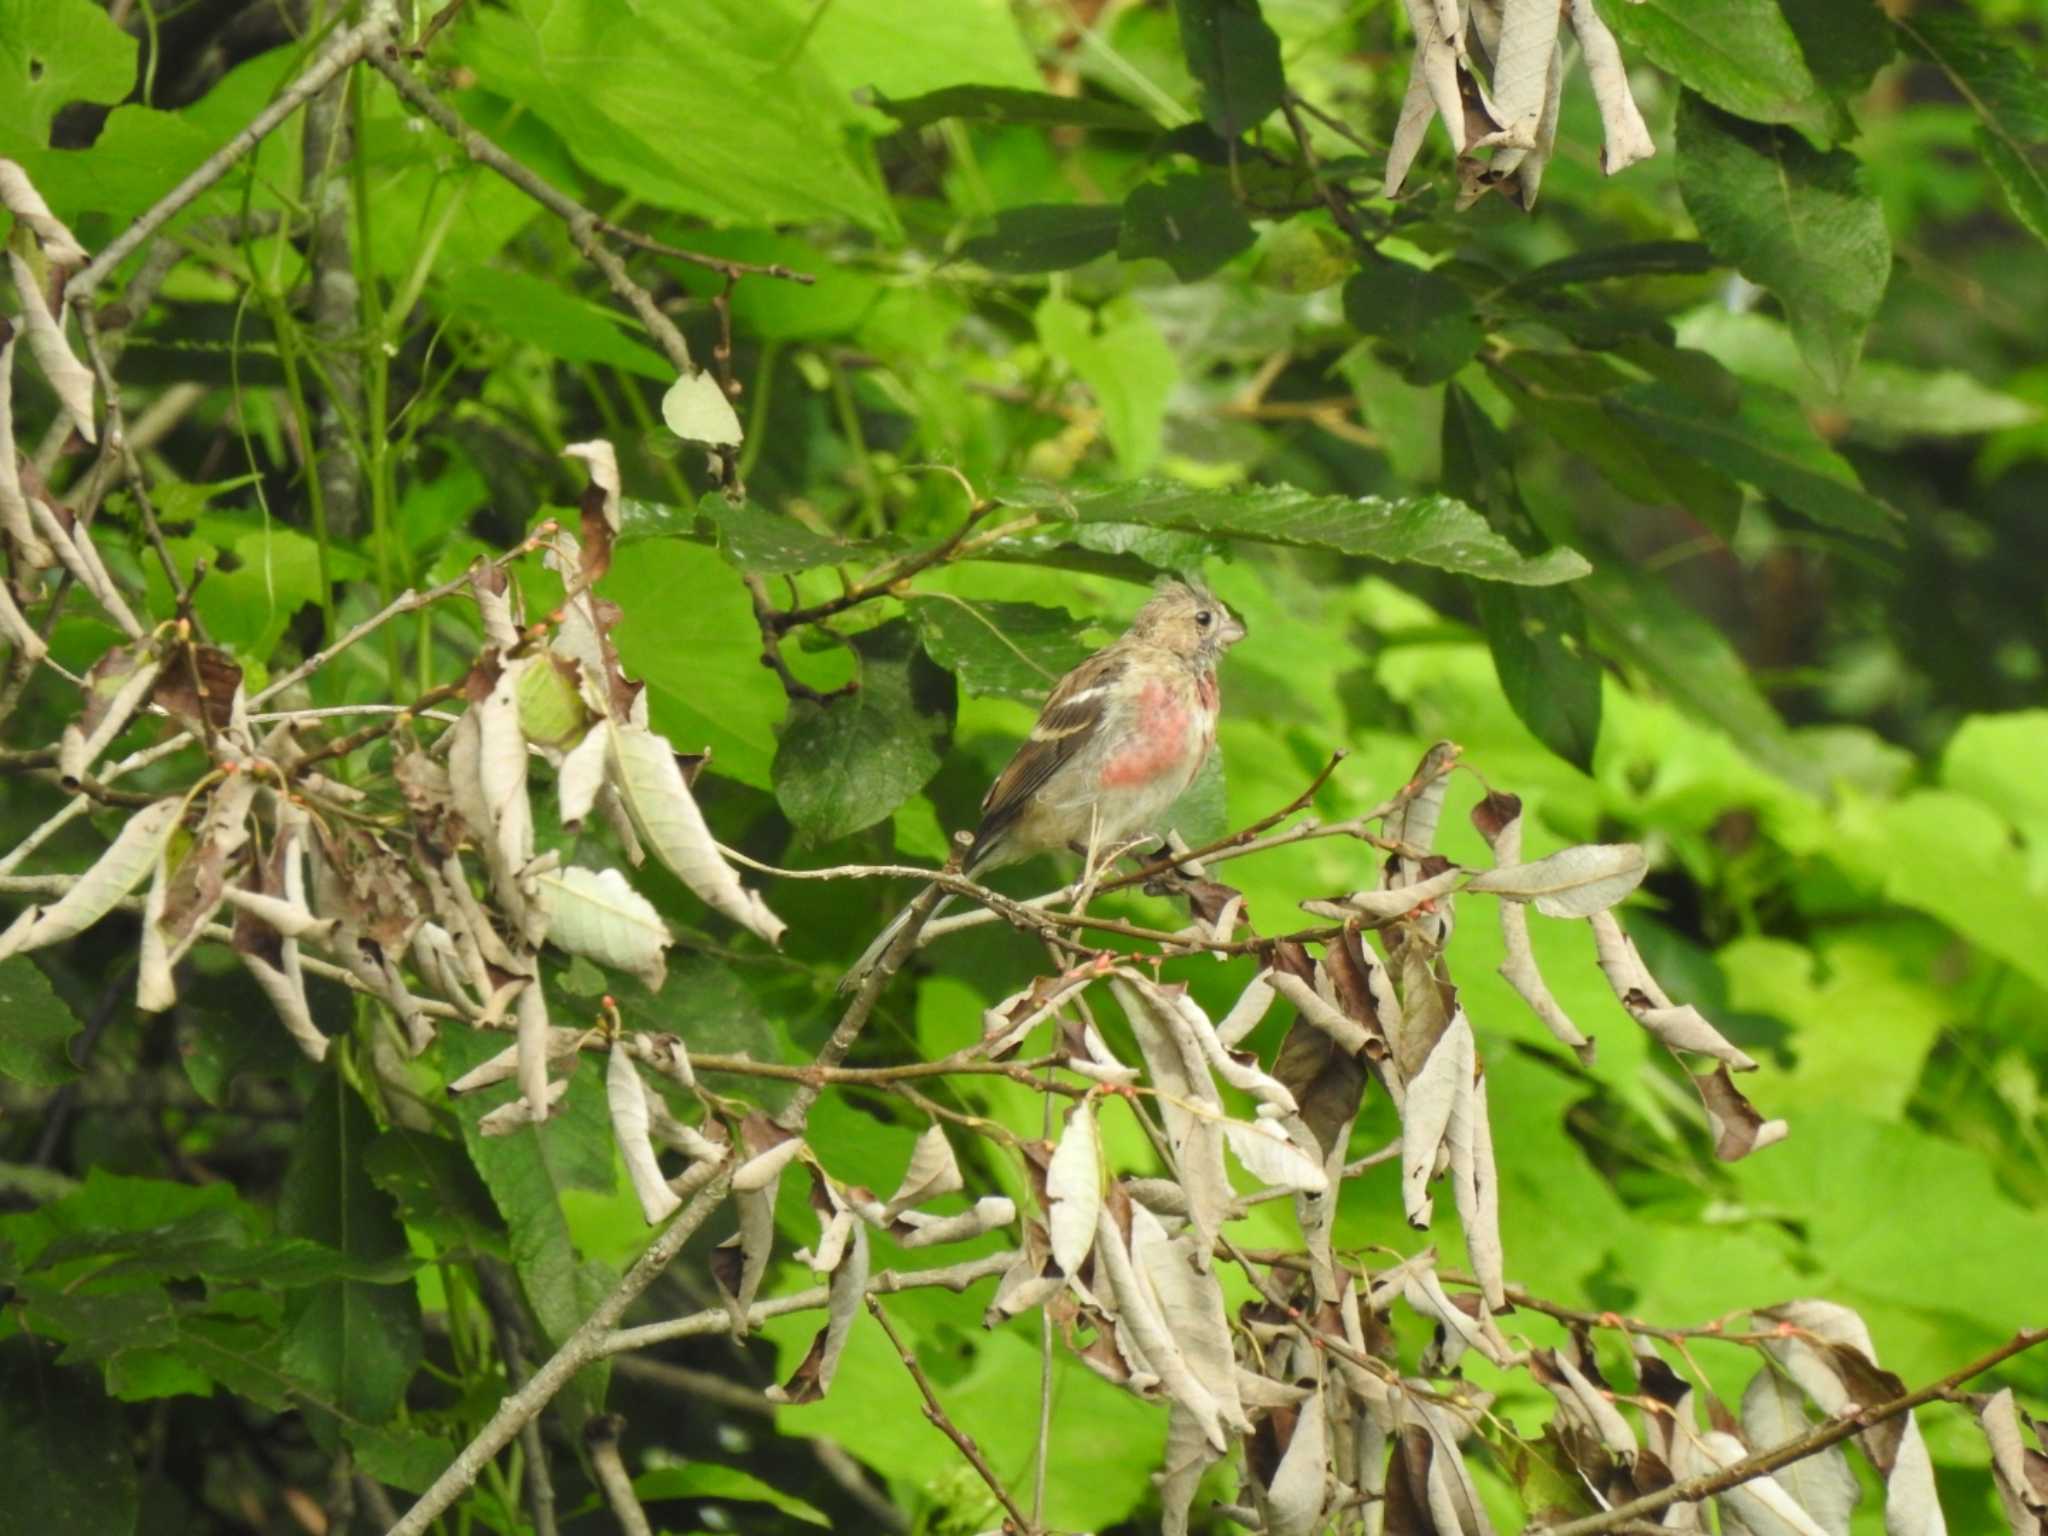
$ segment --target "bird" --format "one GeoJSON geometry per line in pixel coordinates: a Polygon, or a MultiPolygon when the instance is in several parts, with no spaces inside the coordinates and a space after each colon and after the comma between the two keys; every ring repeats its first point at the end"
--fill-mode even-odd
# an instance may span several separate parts
{"type": "MultiPolygon", "coordinates": [[[[1213,749],[1221,694],[1216,670],[1223,652],[1246,636],[1246,626],[1204,587],[1191,580],[1164,581],[1117,640],[1080,663],[1057,682],[1029,735],[994,781],[981,804],[980,818],[961,862],[962,873],[977,876],[1042,852],[1069,849],[1086,854],[1092,872],[1098,855],[1138,835],[1161,830],[1159,820],[1189,786],[1213,749]]],[[[866,978],[910,918],[908,907],[886,926],[840,982],[844,991],[866,978]]]]}

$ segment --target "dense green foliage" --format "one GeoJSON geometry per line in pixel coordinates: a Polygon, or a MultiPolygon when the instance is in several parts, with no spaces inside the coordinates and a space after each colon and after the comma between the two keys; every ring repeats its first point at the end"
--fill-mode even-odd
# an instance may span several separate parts
{"type": "MultiPolygon", "coordinates": [[[[1466,813],[1489,787],[1521,796],[1530,859],[1572,843],[1641,843],[1650,874],[1620,914],[1653,973],[1761,1065],[1742,1088],[1787,1139],[1725,1163],[1687,1073],[1619,1005],[1578,925],[1538,922],[1535,957],[1598,1057],[1581,1065],[1510,990],[1490,906],[1464,906],[1448,955],[1485,1069],[1508,1280],[1557,1307],[1687,1327],[1810,1296],[1860,1312],[1885,1368],[1917,1387],[2040,1323],[2048,1236],[2048,532],[2048,98],[2039,17],[2017,0],[1879,7],[1866,0],[1602,0],[1657,154],[1605,177],[1600,106],[1574,65],[1533,208],[1497,189],[1464,201],[1440,124],[1395,199],[1381,195],[1415,39],[1391,0],[458,0],[247,151],[86,299],[120,393],[121,451],[73,436],[27,323],[10,362],[23,491],[91,518],[89,539],[174,677],[219,660],[252,698],[408,591],[453,586],[298,677],[264,708],[300,712],[342,825],[417,851],[408,751],[488,696],[514,646],[459,580],[557,525],[582,531],[619,676],[644,683],[645,725],[702,762],[691,792],[718,843],[773,868],[940,863],[1057,676],[1118,631],[1159,574],[1202,574],[1250,630],[1225,663],[1218,759],[1176,816],[1198,845],[1288,805],[1344,750],[1311,809],[1328,823],[1371,813],[1444,738],[1464,749],[1437,850],[1475,869],[1492,857],[1466,813]],[[572,225],[440,131],[388,76],[401,74],[604,225],[572,225]],[[662,424],[682,345],[738,413],[738,443],[662,424]],[[609,539],[587,463],[564,447],[613,444],[624,489],[609,539]],[[583,247],[594,242],[658,307],[639,315],[583,247]]],[[[604,1052],[575,1057],[555,1115],[500,1137],[481,1123],[512,1094],[446,1092],[505,1039],[442,1021],[410,1040],[384,1003],[325,979],[307,991],[327,1059],[309,1060],[227,943],[198,942],[150,1012],[137,903],[0,969],[0,1466],[40,1469],[0,1494],[0,1533],[385,1528],[619,1281],[651,1233],[607,1116],[604,1052]]],[[[773,1406],[821,1326],[812,1310],[587,1366],[439,1528],[533,1530],[529,1461],[544,1458],[563,1525],[608,1523],[584,1431],[610,1412],[657,1528],[795,1531],[813,1524],[971,1533],[1002,1515],[865,1314],[821,1402],[773,1406]]],[[[0,146],[89,254],[103,251],[376,6],[0,0],[0,146]]],[[[843,1014],[836,981],[914,883],[739,876],[789,927],[773,946],[671,859],[631,874],[674,940],[663,979],[540,951],[553,1024],[675,1032],[699,1055],[811,1062],[843,1014]]],[[[143,664],[85,579],[38,568],[8,532],[9,588],[51,663],[0,631],[0,919],[90,868],[152,797],[219,795],[207,706],[165,692],[89,763],[192,732],[186,750],[75,796],[56,744],[143,664]],[[70,803],[78,813],[18,861],[11,852],[70,803]]],[[[984,1285],[883,1298],[937,1396],[1013,1491],[1032,1486],[1042,1368],[1053,1396],[1043,1520],[1051,1530],[1156,1529],[1166,1412],[1106,1382],[1028,1315],[984,1329],[984,1285]]],[[[947,1124],[967,1187],[1042,1220],[1024,1142],[1068,1107],[1007,1076],[833,1085],[808,1114],[808,1149],[838,1185],[893,1190],[928,1125],[947,1124]]],[[[935,1060],[981,1041],[986,1010],[1049,970],[1040,944],[998,924],[935,941],[883,995],[848,1064],[935,1060]]],[[[1463,1379],[1498,1396],[1465,1455],[1495,1525],[1596,1508],[1545,1432],[1553,1397],[1474,1353],[1463,1379]]],[[[1378,854],[1333,836],[1218,865],[1265,937],[1309,926],[1298,904],[1375,885],[1378,854]]],[[[1431,1233],[1410,1229],[1395,1163],[1343,1183],[1334,1244],[1374,1271],[1436,1243],[1448,1272],[1468,1264],[1448,1192],[1431,1233]]],[[[1920,1414],[1949,1530],[2000,1529],[1989,1451],[1967,1405],[1920,1414]]],[[[633,1323],[715,1308],[723,1207],[636,1305],[633,1323]]],[[[763,1298],[806,1289],[819,1220],[801,1168],[781,1182],[763,1298]]],[[[519,714],[545,800],[598,711],[572,684],[519,714]]],[[[526,620],[561,627],[587,568],[532,553],[504,562],[526,620]]],[[[526,851],[625,867],[623,821],[548,812],[526,851]]],[[[2,314],[78,272],[23,215],[2,314]]],[[[1734,1406],[1757,1367],[1752,1350],[1696,1339],[1670,1358],[1734,1406]]],[[[1220,1018],[1261,965],[1244,954],[1166,964],[1220,1018]]],[[[1013,1229],[922,1254],[877,1228],[872,1267],[910,1271],[1016,1247],[1013,1229]]],[[[782,1110],[789,1081],[704,1071],[720,1111],[782,1110]]],[[[1296,1251],[1303,1238],[1285,1200],[1230,1224],[1239,1248],[1296,1251]]],[[[1103,1099],[1104,1157],[1117,1172],[1157,1172],[1154,1147],[1103,1099]]],[[[1188,920],[1177,899],[1121,890],[1097,910],[1156,931],[1188,920]]],[[[2048,1410],[2040,1352],[1971,1385],[2048,1410]]],[[[173,816],[127,886],[199,862],[173,816]]],[[[1402,1132],[1377,1084],[1351,1137],[1358,1157],[1402,1132]]],[[[1411,1372],[1432,1328],[1399,1306],[1382,1343],[1411,1372]]],[[[1884,1481],[1859,1459],[1857,1533],[1884,1530],[1884,1481]]],[[[1567,1329],[1530,1307],[1499,1319],[1511,1338],[1555,1346],[1567,1329]]],[[[1607,1380],[1627,1395],[1627,1338],[1595,1327],[1607,1380]]],[[[1244,1042],[1270,1064],[1289,1030],[1284,1004],[1244,1042]]],[[[996,878],[1017,895],[1068,877],[1047,861],[996,878]]],[[[1232,1310],[1257,1293],[1218,1261],[1232,1310]]]]}

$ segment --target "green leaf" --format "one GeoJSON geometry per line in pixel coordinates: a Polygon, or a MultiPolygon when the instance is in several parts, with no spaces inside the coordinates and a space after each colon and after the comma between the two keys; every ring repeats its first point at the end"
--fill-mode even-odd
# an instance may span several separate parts
{"type": "Polygon", "coordinates": [[[648,683],[651,723],[681,751],[711,750],[710,770],[766,789],[775,745],[775,730],[784,713],[784,695],[771,674],[760,665],[761,641],[750,598],[737,574],[716,551],[676,539],[642,539],[616,551],[612,569],[599,588],[624,611],[613,635],[626,671],[648,683]],[[676,593],[690,594],[686,604],[675,601],[676,593]]]}
{"type": "Polygon", "coordinates": [[[531,112],[555,131],[587,171],[649,203],[718,220],[780,224],[840,216],[874,230],[893,230],[894,215],[854,126],[859,110],[806,45],[807,12],[775,0],[705,0],[684,9],[523,0],[508,9],[482,11],[451,35],[461,58],[488,91],[531,112]]]}
{"type": "Polygon", "coordinates": [[[643,1503],[688,1499],[767,1503],[798,1520],[830,1529],[831,1519],[810,1503],[782,1491],[745,1470],[694,1460],[686,1464],[655,1469],[634,1479],[633,1488],[643,1503]]]}
{"type": "MultiPolygon", "coordinates": [[[[507,1086],[464,1095],[453,1104],[469,1155],[510,1231],[511,1260],[526,1302],[551,1346],[559,1346],[580,1325],[613,1282],[600,1266],[580,1261],[563,1206],[563,1195],[577,1189],[609,1193],[614,1184],[614,1151],[601,1083],[579,1065],[570,1087],[548,1120],[505,1136],[485,1137],[476,1128],[483,1115],[513,1094],[507,1086]]],[[[503,1039],[485,1032],[442,1031],[431,1057],[449,1082],[504,1047],[503,1039]]],[[[560,1398],[570,1422],[577,1427],[602,1406],[609,1368],[601,1362],[585,1368],[560,1398]]]]}
{"type": "Polygon", "coordinates": [[[655,538],[678,538],[699,542],[712,538],[734,568],[764,575],[776,575],[830,566],[873,556],[873,545],[845,542],[817,532],[792,517],[770,511],[753,502],[732,502],[719,492],[709,492],[693,508],[623,497],[621,501],[618,546],[655,538]]]}
{"type": "Polygon", "coordinates": [[[1227,177],[1216,171],[1177,174],[1136,187],[1125,200],[1117,248],[1119,257],[1126,260],[1153,257],[1164,260],[1182,282],[1191,282],[1210,275],[1255,242],[1255,232],[1236,202],[1227,177]]]}
{"type": "Polygon", "coordinates": [[[999,273],[1027,274],[1066,270],[1084,265],[1116,249],[1123,217],[1119,204],[1024,204],[998,210],[991,233],[967,240],[960,248],[961,256],[999,273]]]}
{"type": "Polygon", "coordinates": [[[12,158],[34,159],[48,148],[51,125],[60,109],[76,101],[110,105],[121,100],[135,84],[138,40],[124,32],[92,0],[0,0],[0,95],[9,105],[0,118],[0,152],[12,158]]]}
{"type": "Polygon", "coordinates": [[[992,124],[1069,125],[1116,132],[1157,133],[1158,125],[1151,116],[1130,104],[1089,97],[1069,97],[1036,90],[977,85],[948,87],[913,97],[894,99],[875,93],[874,105],[908,129],[919,129],[948,118],[992,124]]]}
{"type": "Polygon", "coordinates": [[[69,1056],[68,1041],[82,1026],[28,955],[14,955],[0,962],[0,1073],[34,1087],[53,1087],[77,1077],[80,1072],[69,1056]]]}
{"type": "Polygon", "coordinates": [[[1625,663],[1688,713],[1723,729],[1755,762],[1797,786],[1821,793],[1827,788],[1814,767],[1797,748],[1779,717],[1756,687],[1745,665],[1716,627],[1685,606],[1656,578],[1619,562],[1602,565],[1571,589],[1597,627],[1595,637],[1601,652],[1625,663]]]}
{"type": "Polygon", "coordinates": [[[1022,602],[979,602],[947,596],[920,596],[905,602],[927,655],[956,676],[967,693],[1034,701],[1042,701],[1054,682],[1088,656],[1093,649],[1082,637],[1088,627],[1060,610],[1022,602]]]}
{"type": "Polygon", "coordinates": [[[1279,105],[1285,89],[1278,38],[1262,17],[1257,0],[1174,0],[1183,49],[1189,72],[1201,86],[1204,119],[1224,140],[1234,140],[1258,126],[1279,105]]]}
{"type": "MultiPolygon", "coordinates": [[[[294,1294],[287,1308],[283,1364],[351,1418],[383,1423],[395,1412],[422,1354],[419,1296],[410,1284],[383,1285],[342,1278],[294,1294]]],[[[372,1183],[363,1155],[377,1134],[374,1121],[336,1063],[331,1063],[308,1106],[279,1198],[278,1217],[282,1231],[320,1242],[359,1262],[372,1264],[408,1258],[408,1244],[392,1200],[372,1183]]]]}
{"type": "Polygon", "coordinates": [[[1597,248],[1554,260],[1535,268],[1518,278],[1511,287],[1523,290],[1652,275],[1692,275],[1712,270],[1717,261],[1707,246],[1695,241],[1668,240],[1643,242],[1597,248]]]}
{"type": "Polygon", "coordinates": [[[487,334],[497,333],[534,345],[559,362],[607,364],[667,384],[677,372],[660,353],[627,335],[624,314],[602,300],[574,298],[561,284],[500,266],[459,269],[438,286],[437,297],[444,311],[472,322],[487,334]]]}
{"type": "Polygon", "coordinates": [[[394,1201],[400,1218],[406,1225],[427,1233],[445,1248],[502,1255],[505,1244],[505,1224],[463,1147],[441,1136],[394,1128],[377,1136],[363,1151],[363,1168],[374,1183],[394,1201]]]}
{"type": "Polygon", "coordinates": [[[1837,98],[1865,90],[1876,71],[1891,61],[1896,51],[1883,9],[1871,0],[1778,0],[1782,13],[1798,40],[1804,60],[1819,83],[1837,98]]]}
{"type": "Polygon", "coordinates": [[[1879,199],[1866,186],[1859,161],[1846,151],[1819,152],[1796,134],[1740,121],[1687,94],[1678,116],[1679,184],[1686,206],[1717,255],[1779,298],[1807,363],[1838,393],[1846,384],[1862,351],[1864,334],[1882,302],[1891,267],[1890,241],[1879,199]]]}
{"type": "Polygon", "coordinates": [[[857,691],[821,702],[795,701],[774,760],[775,792],[782,809],[800,835],[813,844],[834,841],[882,820],[932,779],[950,744],[956,696],[953,678],[924,655],[910,622],[894,619],[851,640],[860,663],[857,691]]]}
{"type": "Polygon", "coordinates": [[[1159,458],[1166,405],[1178,373],[1176,355],[1148,313],[1129,296],[1115,299],[1094,313],[1057,293],[1043,300],[1034,314],[1040,341],[1051,355],[1067,363],[1090,390],[1102,412],[1104,432],[1115,449],[1122,473],[1144,474],[1159,458]]]}
{"type": "Polygon", "coordinates": [[[1804,400],[1810,407],[1838,412],[1880,437],[1972,435],[2032,424],[2044,416],[2041,406],[1989,386],[1961,370],[1926,371],[1880,360],[1864,360],[1839,397],[1829,397],[1800,360],[1796,344],[1782,323],[1760,313],[1733,311],[1717,304],[1704,306],[1677,320],[1676,333],[1681,345],[1708,353],[1737,375],[1779,388],[1804,400]]]}
{"type": "MultiPolygon", "coordinates": [[[[244,1075],[289,1078],[308,1065],[308,1059],[268,1009],[208,1009],[189,1004],[180,1009],[177,1019],[180,1059],[188,1080],[207,1104],[224,1105],[234,1081],[244,1075]]],[[[332,990],[315,983],[308,989],[317,1022],[323,1022],[321,1004],[332,990]]]]}
{"type": "Polygon", "coordinates": [[[1011,504],[1060,511],[1085,523],[1135,523],[1263,543],[1320,549],[1395,563],[1412,562],[1488,579],[1544,586],[1573,579],[1589,569],[1583,558],[1566,548],[1527,558],[1487,525],[1482,515],[1460,501],[1440,495],[1388,499],[1314,494],[1279,485],[1206,490],[1168,481],[1137,481],[1109,486],[1016,486],[1005,494],[1011,504]]]}
{"type": "Polygon", "coordinates": [[[360,1469],[378,1481],[414,1494],[423,1493],[455,1459],[459,1448],[453,1441],[423,1432],[409,1425],[352,1426],[346,1437],[360,1469]]]}
{"type": "Polygon", "coordinates": [[[1360,334],[1385,339],[1401,365],[1403,376],[1416,385],[1447,380],[1469,361],[1486,335],[1468,297],[1457,285],[1436,272],[1381,257],[1368,262],[1344,284],[1343,296],[1344,316],[1360,334]]]}
{"type": "Polygon", "coordinates": [[[1973,15],[1959,10],[1898,16],[1892,21],[1911,49],[1940,67],[1981,120],[1975,142],[2005,192],[2015,218],[2041,240],[2048,243],[2048,177],[2038,160],[2043,141],[2048,141],[2048,84],[2019,38],[1995,38],[1973,15]]]}
{"type": "Polygon", "coordinates": [[[1720,472],[1688,456],[1669,453],[1661,443],[1629,427],[1602,409],[1600,397],[1628,386],[1633,380],[1605,357],[1583,353],[1516,351],[1490,371],[1519,412],[1564,447],[1583,458],[1627,497],[1644,503],[1677,502],[1725,538],[1732,535],[1744,496],[1739,486],[1720,472]]]}
{"type": "Polygon", "coordinates": [[[977,86],[1023,90],[1038,87],[1042,80],[1008,0],[838,0],[820,9],[801,0],[768,0],[767,8],[781,10],[801,24],[804,55],[818,64],[849,99],[871,90],[908,97],[950,86],[977,86]]]}
{"type": "Polygon", "coordinates": [[[1737,400],[1712,405],[1665,383],[1653,381],[1605,396],[1603,406],[1617,419],[1761,489],[1790,508],[1828,527],[1895,544],[1903,542],[1898,530],[1899,514],[1861,489],[1852,468],[1817,439],[1790,397],[1763,385],[1745,385],[1737,400]]]}
{"type": "Polygon", "coordinates": [[[1585,773],[1590,773],[1601,721],[1602,670],[1588,647],[1583,609],[1570,596],[1555,589],[1487,583],[1476,590],[1477,605],[1502,690],[1515,713],[1544,746],[1585,773]]]}
{"type": "Polygon", "coordinates": [[[1597,0],[1598,12],[1620,39],[1624,58],[1644,57],[1720,108],[1756,122],[1792,124],[1826,137],[1834,119],[1832,105],[1810,72],[1797,36],[1775,0],[1597,0]]]}
{"type": "Polygon", "coordinates": [[[127,1428],[93,1371],[56,1367],[36,1340],[18,1336],[0,1342],[0,1465],[11,1469],[6,1497],[8,1529],[51,1536],[119,1536],[136,1528],[140,1513],[140,1497],[127,1428]]]}

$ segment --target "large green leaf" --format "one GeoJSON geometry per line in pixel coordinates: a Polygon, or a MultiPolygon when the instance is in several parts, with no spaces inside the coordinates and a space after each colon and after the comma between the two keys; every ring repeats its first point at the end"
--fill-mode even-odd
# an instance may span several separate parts
{"type": "MultiPolygon", "coordinates": [[[[287,1308],[284,1365],[353,1418],[382,1423],[395,1412],[422,1352],[418,1295],[410,1284],[383,1285],[342,1278],[296,1293],[287,1308]]],[[[409,1248],[392,1200],[371,1181],[364,1156],[377,1133],[373,1119],[334,1061],[307,1107],[279,1200],[278,1219],[284,1232],[320,1242],[363,1264],[405,1259],[409,1248]]]]}
{"type": "Polygon", "coordinates": [[[1622,41],[1624,56],[1642,56],[1679,79],[1687,87],[1725,110],[1756,122],[1793,124],[1811,132],[1822,133],[1833,123],[1832,105],[1809,69],[1798,38],[1776,0],[1596,0],[1600,14],[1622,41]]]}
{"type": "Polygon", "coordinates": [[[906,605],[928,656],[957,677],[968,693],[1035,701],[1043,699],[1053,684],[1088,655],[1091,648],[1082,637],[1087,627],[1060,610],[1022,602],[979,602],[946,595],[912,597],[906,605]]]}
{"type": "Polygon", "coordinates": [[[1806,63],[1819,84],[1838,97],[1860,92],[1868,86],[1875,72],[1893,59],[1896,49],[1883,9],[1869,0],[1779,0],[1780,9],[1798,40],[1806,63]]]}
{"type": "Polygon", "coordinates": [[[1745,385],[1736,400],[1710,403],[1668,384],[1653,381],[1604,397],[1603,406],[1617,419],[1761,489],[1789,507],[1823,525],[1866,537],[1899,544],[1898,513],[1863,490],[1850,466],[1816,437],[1790,398],[1764,385],[1745,385]]]}
{"type": "Polygon", "coordinates": [[[1188,70],[1201,86],[1204,118],[1224,139],[1235,139],[1253,129],[1279,106],[1285,87],[1278,38],[1261,15],[1257,0],[1174,0],[1188,70]]]}
{"type": "Polygon", "coordinates": [[[1119,205],[1053,203],[1012,206],[997,211],[993,231],[963,242],[960,255],[998,272],[1022,274],[1061,271],[1081,266],[1116,249],[1124,215],[1119,205]]]}
{"type": "Polygon", "coordinates": [[[1181,282],[1192,282],[1211,274],[1254,243],[1255,232],[1234,198],[1228,178],[1216,171],[1174,174],[1162,180],[1140,185],[1126,197],[1116,251],[1123,260],[1152,257],[1164,260],[1181,282]]]}
{"type": "Polygon", "coordinates": [[[113,104],[134,86],[138,41],[111,22],[105,9],[86,0],[0,0],[0,94],[9,104],[0,117],[0,155],[31,159],[47,149],[51,123],[62,108],[74,102],[113,104]]]}
{"type": "Polygon", "coordinates": [[[1175,354],[1148,313],[1128,297],[1116,299],[1094,312],[1056,293],[1042,301],[1034,315],[1040,340],[1050,354],[1068,364],[1093,394],[1102,414],[1102,426],[1125,474],[1142,474],[1158,460],[1167,403],[1178,371],[1175,354]]]}
{"type": "Polygon", "coordinates": [[[705,0],[687,7],[626,7],[599,0],[523,0],[509,10],[481,10],[453,32],[464,61],[486,89],[523,104],[555,130],[588,171],[658,206],[714,218],[773,223],[840,217],[874,229],[892,229],[895,220],[865,150],[850,132],[859,110],[805,47],[805,15],[781,0],[705,0]]]}
{"type": "Polygon", "coordinates": [[[1014,485],[1004,491],[1007,502],[1066,514],[1082,522],[1140,524],[1261,543],[1320,549],[1395,563],[1412,562],[1491,580],[1547,585],[1574,579],[1589,568],[1582,556],[1563,548],[1532,557],[1522,555],[1471,507],[1451,497],[1436,495],[1392,499],[1312,494],[1282,485],[1203,489],[1172,482],[1144,480],[1114,485],[1014,485]]]}
{"type": "Polygon", "coordinates": [[[669,383],[677,372],[661,354],[625,333],[624,313],[601,301],[574,297],[560,284],[505,267],[462,268],[450,277],[437,295],[445,312],[466,319],[488,333],[501,334],[536,346],[549,356],[562,362],[607,364],[647,378],[669,383]]]}
{"type": "Polygon", "coordinates": [[[976,85],[943,88],[912,97],[892,98],[876,94],[875,105],[908,129],[920,128],[950,118],[986,123],[1078,126],[1111,131],[1155,133],[1159,125],[1142,110],[1124,103],[1088,97],[1071,97],[1038,90],[976,85]]]}
{"type": "Polygon", "coordinates": [[[79,1073],[68,1053],[68,1041],[82,1027],[28,955],[14,955],[0,962],[0,1069],[0,1073],[35,1087],[52,1087],[76,1077],[79,1073]]]}
{"type": "Polygon", "coordinates": [[[1382,257],[1368,262],[1344,284],[1343,299],[1345,317],[1360,334],[1384,339],[1397,358],[1405,378],[1418,385],[1447,380],[1469,361],[1486,335],[1469,298],[1461,288],[1440,273],[1382,257]]]}
{"type": "Polygon", "coordinates": [[[778,575],[834,565],[868,557],[873,547],[848,543],[817,532],[787,514],[772,512],[751,501],[734,502],[713,491],[688,508],[624,497],[620,504],[621,526],[616,540],[620,546],[650,538],[701,539],[708,531],[730,563],[741,570],[766,575],[778,575]]]}
{"type": "Polygon", "coordinates": [[[1796,133],[1740,121],[1687,94],[1678,118],[1679,182],[1686,205],[1715,254],[1779,298],[1808,364],[1837,392],[1845,386],[1861,354],[1864,335],[1883,298],[1891,267],[1890,241],[1880,202],[1864,181],[1859,161],[1846,151],[1819,152],[1796,133]]]}
{"type": "Polygon", "coordinates": [[[1996,39],[1966,10],[1944,10],[1897,16],[1892,21],[1914,51],[1938,65],[1981,119],[1975,142],[2003,188],[2015,217],[2041,240],[2048,243],[2048,172],[2043,169],[2044,142],[2048,142],[2048,83],[2019,38],[1996,39]]]}
{"type": "Polygon", "coordinates": [[[859,661],[856,691],[821,702],[795,701],[773,763],[777,800],[798,832],[813,843],[829,842],[865,828],[888,816],[935,775],[950,743],[956,695],[953,677],[926,658],[910,622],[894,619],[851,640],[859,661]]]}
{"type": "Polygon", "coordinates": [[[740,1469],[701,1460],[684,1464],[659,1467],[634,1479],[633,1490],[645,1504],[671,1500],[697,1500],[765,1503],[802,1522],[830,1528],[830,1519],[814,1506],[740,1469]]]}
{"type": "Polygon", "coordinates": [[[107,1397],[94,1371],[54,1366],[44,1345],[35,1339],[17,1336],[0,1342],[0,1465],[10,1470],[1,1525],[12,1532],[57,1536],[120,1536],[137,1528],[141,1500],[125,1420],[107,1397]]]}

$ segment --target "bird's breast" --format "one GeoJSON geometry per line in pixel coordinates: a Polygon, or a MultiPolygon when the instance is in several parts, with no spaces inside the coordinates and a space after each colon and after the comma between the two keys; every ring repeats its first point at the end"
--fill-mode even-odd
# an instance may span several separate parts
{"type": "Polygon", "coordinates": [[[1156,678],[1141,691],[1124,741],[1105,759],[1098,783],[1105,789],[1134,789],[1166,780],[1189,780],[1213,740],[1215,679],[1209,673],[1192,688],[1156,678]]]}

